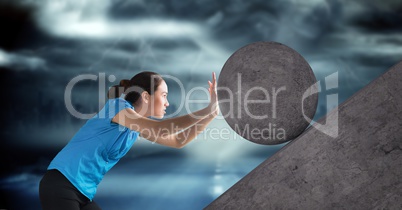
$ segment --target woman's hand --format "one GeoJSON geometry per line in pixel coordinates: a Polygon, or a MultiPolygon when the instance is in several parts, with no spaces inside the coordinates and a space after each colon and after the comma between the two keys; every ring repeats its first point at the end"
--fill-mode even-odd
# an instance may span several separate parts
{"type": "Polygon", "coordinates": [[[212,74],[212,82],[210,81],[208,81],[209,85],[209,91],[211,100],[209,106],[211,109],[211,113],[213,116],[217,116],[219,113],[219,108],[217,95],[217,91],[216,76],[214,71],[212,74]]]}

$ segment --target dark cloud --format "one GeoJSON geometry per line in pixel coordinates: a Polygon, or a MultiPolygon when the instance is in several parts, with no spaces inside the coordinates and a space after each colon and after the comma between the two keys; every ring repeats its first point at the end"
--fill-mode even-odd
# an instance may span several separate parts
{"type": "Polygon", "coordinates": [[[372,9],[364,15],[354,17],[351,21],[352,24],[364,30],[384,33],[385,32],[398,32],[402,31],[402,25],[401,27],[402,19],[402,6],[399,8],[397,8],[393,11],[380,11],[375,8],[372,9]]]}
{"type": "Polygon", "coordinates": [[[0,2],[0,26],[3,30],[0,34],[0,48],[8,50],[12,50],[16,48],[19,44],[20,38],[19,38],[24,32],[28,28],[34,23],[33,15],[31,9],[26,7],[18,7],[10,3],[0,2]]]}
{"type": "Polygon", "coordinates": [[[214,1],[210,0],[202,1],[182,1],[170,0],[161,2],[156,0],[144,1],[126,1],[117,1],[113,4],[111,6],[108,12],[111,18],[116,19],[148,18],[159,17],[171,17],[175,18],[188,20],[193,21],[207,18],[212,15],[218,10],[218,11],[226,8],[230,2],[228,1],[214,1]]]}
{"type": "Polygon", "coordinates": [[[0,26],[3,30],[0,34],[0,49],[8,51],[12,51],[20,49],[34,49],[48,45],[60,41],[55,39],[40,28],[37,23],[36,19],[35,14],[38,10],[36,6],[27,4],[22,4],[21,5],[22,1],[0,1],[0,26]]]}

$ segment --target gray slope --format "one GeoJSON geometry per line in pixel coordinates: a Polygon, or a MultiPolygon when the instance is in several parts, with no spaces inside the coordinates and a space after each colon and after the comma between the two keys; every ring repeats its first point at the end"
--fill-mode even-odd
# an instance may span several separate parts
{"type": "MultiPolygon", "coordinates": [[[[291,142],[270,158],[266,160],[209,205],[205,209],[349,209],[402,209],[402,65],[401,61],[376,80],[372,82],[339,106],[339,136],[335,138],[330,137],[312,126],[300,136],[291,142]]],[[[332,111],[325,117],[317,122],[325,125],[326,118],[330,119],[336,115],[336,111],[332,111]]]]}

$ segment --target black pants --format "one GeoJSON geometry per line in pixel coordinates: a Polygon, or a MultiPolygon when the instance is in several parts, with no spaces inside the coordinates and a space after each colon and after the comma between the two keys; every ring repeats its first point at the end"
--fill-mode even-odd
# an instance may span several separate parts
{"type": "Polygon", "coordinates": [[[100,210],[101,208],[94,202],[92,202],[85,196],[74,186],[71,183],[64,175],[57,170],[48,170],[40,182],[39,189],[39,194],[40,200],[43,210],[100,210]]]}

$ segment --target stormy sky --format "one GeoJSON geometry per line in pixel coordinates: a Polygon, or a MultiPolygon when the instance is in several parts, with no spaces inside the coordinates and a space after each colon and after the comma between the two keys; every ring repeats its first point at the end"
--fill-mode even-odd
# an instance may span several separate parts
{"type": "MultiPolygon", "coordinates": [[[[225,62],[234,51],[247,44],[258,41],[273,41],[280,42],[298,51],[310,64],[317,79],[321,80],[338,71],[339,80],[338,89],[339,103],[344,101],[396,63],[402,59],[402,2],[397,0],[376,1],[372,0],[274,0],[270,1],[256,0],[206,0],[190,1],[168,0],[164,1],[148,0],[112,0],[108,1],[84,0],[15,0],[0,2],[0,84],[2,92],[1,108],[2,112],[2,160],[25,161],[24,155],[45,150],[58,151],[86,121],[70,115],[65,104],[65,91],[68,83],[77,76],[84,75],[106,76],[104,95],[108,87],[123,79],[128,79],[140,71],[148,70],[178,78],[187,92],[195,87],[206,87],[213,71],[218,74],[225,62]],[[108,78],[117,78],[112,83],[108,78]]],[[[268,150],[278,150],[275,146],[269,148],[240,140],[233,142],[212,140],[190,144],[182,153],[207,159],[224,158],[229,159],[244,155],[261,156],[263,161],[268,150]]],[[[87,80],[79,83],[72,90],[71,99],[75,109],[83,113],[95,113],[105,102],[99,94],[99,80],[87,80]]],[[[168,114],[176,112],[185,96],[181,94],[179,84],[171,80],[167,80],[169,87],[169,102],[168,114]]],[[[319,104],[315,119],[323,116],[328,111],[324,93],[320,93],[319,104]]],[[[144,150],[134,149],[131,155],[163,148],[141,141],[137,146],[144,150]]],[[[228,127],[223,120],[217,120],[211,125],[219,128],[228,127]]],[[[207,99],[207,95],[198,94],[194,97],[207,99]]],[[[188,113],[183,109],[178,111],[178,115],[188,113]]],[[[193,105],[191,111],[201,107],[193,105]]]]}

